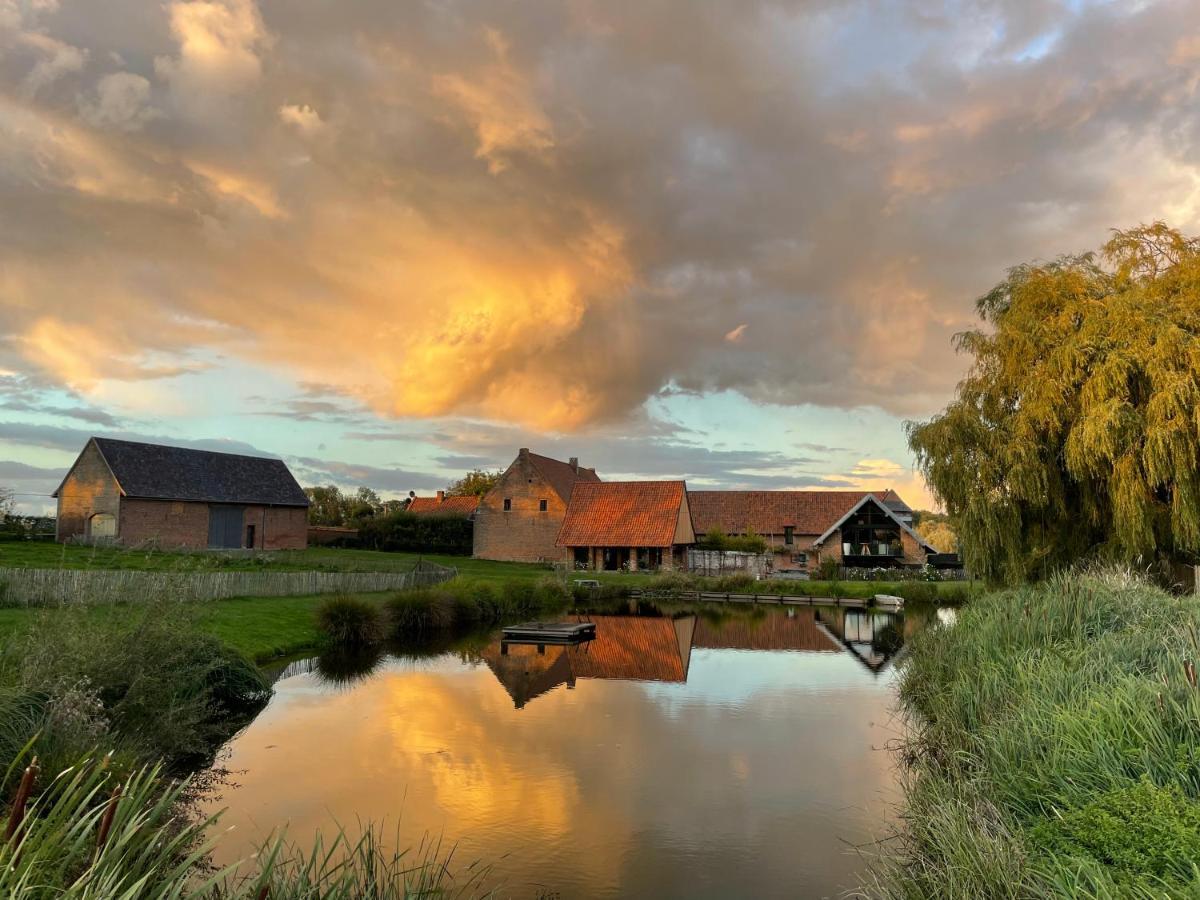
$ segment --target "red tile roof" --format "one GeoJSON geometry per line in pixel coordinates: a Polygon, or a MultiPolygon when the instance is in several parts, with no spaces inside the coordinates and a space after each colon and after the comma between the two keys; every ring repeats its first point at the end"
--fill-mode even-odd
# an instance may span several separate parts
{"type": "Polygon", "coordinates": [[[750,529],[761,535],[783,535],[786,526],[791,526],[798,535],[821,535],[866,495],[873,494],[882,502],[901,500],[893,490],[879,491],[688,491],[692,522],[698,537],[717,527],[726,534],[744,534],[750,529]]]}
{"type": "Polygon", "coordinates": [[[673,544],[680,512],[686,493],[685,483],[681,481],[656,481],[652,482],[604,482],[576,484],[556,544],[562,547],[667,547],[673,544]]]}
{"type": "Polygon", "coordinates": [[[530,452],[528,458],[531,464],[536,468],[564,502],[570,501],[575,486],[577,482],[598,483],[600,479],[593,469],[573,466],[569,463],[530,452]]]}
{"type": "Polygon", "coordinates": [[[686,682],[695,617],[690,615],[677,620],[667,617],[596,616],[592,617],[577,617],[576,621],[588,621],[596,623],[596,639],[567,648],[572,670],[576,678],[593,678],[674,682],[686,682]]]}
{"type": "Polygon", "coordinates": [[[416,497],[411,500],[408,507],[408,511],[417,514],[470,516],[477,510],[481,498],[474,495],[448,496],[440,500],[435,497],[416,497]]]}
{"type": "Polygon", "coordinates": [[[823,651],[840,652],[843,648],[826,630],[818,627],[815,610],[808,608],[790,608],[787,615],[771,613],[759,620],[742,617],[731,618],[714,624],[702,619],[698,620],[694,637],[694,646],[698,648],[717,649],[760,650],[823,651]]]}

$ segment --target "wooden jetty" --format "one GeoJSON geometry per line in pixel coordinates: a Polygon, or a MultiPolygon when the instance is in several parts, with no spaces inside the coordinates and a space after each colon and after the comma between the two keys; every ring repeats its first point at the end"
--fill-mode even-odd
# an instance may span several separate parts
{"type": "Polygon", "coordinates": [[[502,640],[507,643],[554,644],[572,644],[594,639],[596,635],[596,625],[590,622],[577,623],[565,622],[529,622],[502,628],[502,640]]]}
{"type": "Polygon", "coordinates": [[[630,596],[635,599],[733,603],[752,604],[769,604],[785,606],[829,606],[860,609],[877,608],[893,611],[902,608],[902,599],[880,594],[868,599],[856,598],[811,597],[773,594],[749,594],[707,591],[650,591],[639,589],[631,589],[630,596]]]}

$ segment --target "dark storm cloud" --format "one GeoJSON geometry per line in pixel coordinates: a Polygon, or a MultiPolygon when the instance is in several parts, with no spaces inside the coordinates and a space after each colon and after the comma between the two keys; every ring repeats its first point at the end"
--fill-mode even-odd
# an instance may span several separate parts
{"type": "MultiPolygon", "coordinates": [[[[85,390],[104,378],[139,379],[193,368],[205,348],[285,366],[298,378],[359,399],[378,412],[423,417],[460,413],[562,432],[626,417],[656,393],[734,390],[763,401],[921,414],[942,404],[962,370],[948,337],[971,323],[971,302],[1014,262],[1097,246],[1109,227],[1162,217],[1196,230],[1200,42],[1193,3],[961,2],[568,2],[327,3],[322,0],[190,0],[145,4],[0,3],[0,221],[0,364],[85,390]]],[[[612,466],[649,473],[715,469],[701,450],[670,441],[666,450],[609,448],[612,466]]],[[[315,419],[342,414],[316,395],[279,412],[315,419]]],[[[722,462],[763,472],[804,462],[768,457],[722,462]]]]}

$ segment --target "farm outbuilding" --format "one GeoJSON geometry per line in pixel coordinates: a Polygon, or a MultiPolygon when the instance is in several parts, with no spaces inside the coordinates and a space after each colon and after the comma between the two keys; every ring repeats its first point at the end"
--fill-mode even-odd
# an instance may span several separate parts
{"type": "Polygon", "coordinates": [[[89,440],[54,495],[58,499],[57,540],[109,540],[129,546],[152,543],[166,547],[232,549],[302,549],[306,546],[308,499],[282,460],[95,437],[89,440]]]}

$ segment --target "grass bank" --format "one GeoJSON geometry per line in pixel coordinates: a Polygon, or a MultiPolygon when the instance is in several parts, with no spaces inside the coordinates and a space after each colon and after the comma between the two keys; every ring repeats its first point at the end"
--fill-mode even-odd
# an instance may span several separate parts
{"type": "Polygon", "coordinates": [[[914,638],[900,684],[900,698],[911,719],[911,743],[906,747],[904,826],[866,894],[884,898],[1131,898],[1197,897],[1200,887],[1200,696],[1195,665],[1200,656],[1200,599],[1174,597],[1122,572],[1057,577],[1041,585],[989,594],[962,610],[954,627],[933,629],[914,638]]]}

